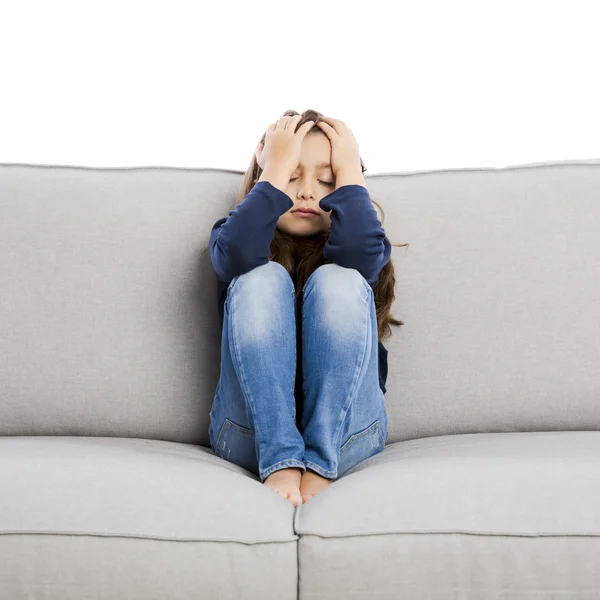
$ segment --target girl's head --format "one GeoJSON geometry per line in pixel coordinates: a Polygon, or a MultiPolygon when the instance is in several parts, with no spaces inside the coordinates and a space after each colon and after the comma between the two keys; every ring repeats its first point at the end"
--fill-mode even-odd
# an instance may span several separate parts
{"type": "MultiPolygon", "coordinates": [[[[307,132],[303,140],[300,160],[296,170],[292,173],[285,192],[295,204],[278,219],[276,227],[280,231],[296,237],[305,237],[328,231],[331,226],[330,211],[323,211],[319,205],[320,200],[335,190],[336,181],[331,166],[331,144],[329,138],[317,124],[321,119],[321,114],[313,110],[306,110],[297,124],[295,131],[310,120],[316,124],[307,132]],[[298,208],[309,208],[315,211],[317,215],[309,217],[300,217],[295,214],[298,208]]],[[[262,172],[255,155],[254,160],[249,170],[255,175],[253,183],[258,182],[262,172]]],[[[285,111],[284,116],[290,116],[299,115],[294,110],[285,111]]],[[[260,141],[264,146],[266,135],[266,131],[260,141]]],[[[361,160],[362,171],[366,170],[361,160]]]]}

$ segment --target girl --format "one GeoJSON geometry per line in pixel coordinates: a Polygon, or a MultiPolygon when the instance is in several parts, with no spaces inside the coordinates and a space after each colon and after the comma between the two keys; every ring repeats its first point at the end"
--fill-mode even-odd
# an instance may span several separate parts
{"type": "Polygon", "coordinates": [[[270,125],[257,147],[234,210],[213,225],[208,248],[217,279],[219,310],[222,326],[221,371],[210,414],[209,440],[215,454],[256,474],[262,482],[297,507],[359,463],[384,449],[388,422],[384,401],[387,374],[387,351],[380,340],[391,335],[390,323],[399,327],[404,323],[390,316],[395,281],[390,245],[365,186],[363,165],[354,136],[344,123],[309,110],[302,115],[288,110],[281,119],[270,125]]]}

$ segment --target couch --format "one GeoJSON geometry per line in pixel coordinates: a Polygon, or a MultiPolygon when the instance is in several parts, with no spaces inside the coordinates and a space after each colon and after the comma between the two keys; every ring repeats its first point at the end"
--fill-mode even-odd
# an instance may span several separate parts
{"type": "Polygon", "coordinates": [[[405,322],[385,342],[389,364],[386,398],[390,434],[384,451],[359,464],[297,509],[251,473],[214,455],[209,445],[208,417],[220,367],[220,337],[215,276],[208,254],[201,255],[213,223],[231,210],[243,176],[235,170],[149,167],[109,168],[1,163],[0,169],[0,600],[185,599],[429,599],[592,600],[600,595],[600,159],[521,164],[498,168],[471,168],[385,173],[366,176],[369,193],[385,210],[383,225],[391,242],[408,246],[392,248],[397,280],[393,315],[405,322]]]}

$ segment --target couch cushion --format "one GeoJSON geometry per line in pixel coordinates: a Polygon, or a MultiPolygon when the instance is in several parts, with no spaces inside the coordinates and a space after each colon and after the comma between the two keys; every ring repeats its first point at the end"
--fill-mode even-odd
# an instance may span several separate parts
{"type": "Polygon", "coordinates": [[[386,341],[389,367],[386,403],[389,419],[389,442],[441,435],[486,432],[574,430],[599,429],[600,363],[600,239],[597,231],[600,220],[600,163],[567,161],[555,163],[497,169],[456,169],[410,174],[374,175],[368,185],[374,199],[381,199],[386,212],[384,227],[392,243],[410,243],[406,248],[393,248],[397,283],[393,314],[405,322],[402,328],[392,327],[393,337],[386,341]]]}
{"type": "Polygon", "coordinates": [[[0,165],[0,389],[4,393],[0,407],[0,435],[107,436],[158,439],[209,446],[208,416],[219,375],[220,359],[220,331],[215,279],[209,256],[200,256],[201,249],[207,244],[212,224],[229,210],[240,181],[239,173],[215,170],[140,167],[119,169],[26,165],[0,165]]]}
{"type": "Polygon", "coordinates": [[[377,598],[452,598],[457,597],[529,599],[535,597],[563,597],[567,588],[569,599],[590,598],[591,589],[597,589],[600,570],[600,431],[568,431],[473,434],[442,436],[389,444],[382,453],[362,462],[295,511],[295,531],[300,534],[299,557],[301,568],[300,598],[366,597],[368,590],[377,589],[377,598]]]}
{"type": "Polygon", "coordinates": [[[205,448],[171,442],[99,437],[0,437],[0,597],[5,598],[45,597],[64,600],[97,597],[141,599],[158,598],[175,599],[233,597],[288,599],[297,598],[297,536],[293,530],[293,505],[243,469],[218,458],[205,448]]]}

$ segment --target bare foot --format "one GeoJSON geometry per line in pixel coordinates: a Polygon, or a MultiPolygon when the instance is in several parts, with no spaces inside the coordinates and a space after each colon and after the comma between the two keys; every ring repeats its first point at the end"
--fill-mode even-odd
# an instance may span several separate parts
{"type": "Polygon", "coordinates": [[[301,475],[300,490],[302,501],[304,503],[331,484],[335,480],[331,479],[328,479],[307,468],[305,472],[301,475]]]}
{"type": "Polygon", "coordinates": [[[302,503],[299,486],[301,478],[302,470],[298,468],[284,468],[271,473],[263,482],[266,486],[272,489],[284,498],[292,503],[296,507],[302,503]]]}

